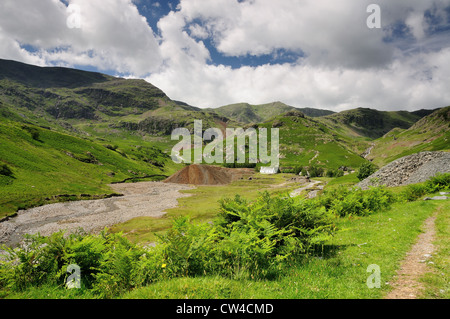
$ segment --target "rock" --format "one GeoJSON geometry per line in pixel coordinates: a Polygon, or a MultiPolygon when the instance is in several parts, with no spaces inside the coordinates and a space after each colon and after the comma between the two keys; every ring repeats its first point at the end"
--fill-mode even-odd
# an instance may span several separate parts
{"type": "Polygon", "coordinates": [[[446,200],[449,198],[446,196],[435,196],[433,197],[427,197],[423,199],[425,200],[446,200]]]}
{"type": "Polygon", "coordinates": [[[362,189],[367,189],[371,186],[385,185],[388,187],[392,187],[412,184],[424,182],[433,177],[439,173],[450,173],[450,153],[444,152],[422,152],[403,157],[385,166],[364,180],[358,183],[356,186],[362,189]]]}

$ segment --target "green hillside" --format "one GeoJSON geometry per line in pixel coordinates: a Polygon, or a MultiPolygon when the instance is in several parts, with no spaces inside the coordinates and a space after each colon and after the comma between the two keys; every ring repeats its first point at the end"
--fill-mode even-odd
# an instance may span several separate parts
{"type": "Polygon", "coordinates": [[[375,164],[383,165],[404,156],[423,151],[437,151],[441,150],[450,151],[450,106],[438,110],[420,120],[408,129],[403,129],[395,128],[380,138],[374,141],[374,146],[367,159],[373,160],[375,164]]]}
{"type": "Polygon", "coordinates": [[[251,105],[247,103],[240,103],[228,105],[213,109],[207,109],[218,114],[245,124],[254,123],[260,123],[268,120],[273,117],[284,113],[291,110],[295,109],[294,107],[286,105],[280,102],[274,102],[269,104],[259,105],[251,105]]]}
{"type": "Polygon", "coordinates": [[[283,166],[310,166],[315,165],[335,169],[344,166],[355,168],[359,167],[365,160],[356,152],[351,149],[353,145],[348,143],[342,136],[336,134],[330,129],[316,119],[305,117],[302,112],[290,112],[276,117],[272,120],[258,126],[267,128],[276,127],[280,129],[280,164],[283,166]]]}
{"type": "MultiPolygon", "coordinates": [[[[150,146],[139,146],[125,153],[120,149],[108,144],[102,145],[90,139],[84,139],[27,124],[15,122],[0,118],[0,165],[7,168],[9,172],[0,174],[0,217],[10,214],[20,208],[42,204],[51,201],[52,196],[61,195],[73,195],[80,197],[91,198],[86,195],[100,195],[112,193],[107,184],[130,178],[137,178],[152,175],[166,175],[176,170],[169,157],[158,149],[150,146]]],[[[154,179],[160,178],[163,176],[154,176],[154,179]]]]}
{"type": "Polygon", "coordinates": [[[384,112],[368,109],[356,109],[334,114],[330,111],[306,108],[300,109],[279,102],[257,105],[243,103],[225,106],[217,109],[200,109],[178,101],[173,101],[160,89],[143,80],[117,78],[98,73],[62,68],[43,68],[12,61],[0,60],[0,209],[0,217],[14,212],[17,208],[41,204],[56,195],[102,195],[110,193],[107,183],[151,175],[170,175],[182,167],[173,163],[168,155],[177,141],[172,141],[170,134],[174,128],[186,127],[192,131],[194,120],[203,120],[203,131],[209,127],[217,127],[223,130],[227,127],[276,127],[280,129],[280,162],[282,166],[318,166],[328,169],[336,169],[342,166],[357,168],[366,160],[360,156],[376,137],[375,146],[368,158],[377,163],[385,163],[409,152],[428,149],[437,150],[448,149],[448,108],[429,115],[429,109],[412,112],[384,112]]]}
{"type": "Polygon", "coordinates": [[[208,109],[208,111],[214,112],[220,115],[236,121],[247,124],[254,123],[260,123],[269,120],[274,117],[285,113],[289,111],[300,111],[306,115],[312,117],[318,117],[333,114],[334,112],[326,110],[310,108],[298,108],[287,105],[281,102],[275,102],[259,105],[251,105],[247,103],[240,103],[228,105],[213,109],[208,109]]]}
{"type": "Polygon", "coordinates": [[[395,128],[399,128],[406,129],[410,127],[420,119],[424,113],[419,113],[417,114],[405,111],[393,111],[389,112],[376,110],[367,108],[357,108],[319,118],[320,121],[340,133],[348,136],[361,137],[366,137],[372,139],[378,138],[395,128]]]}

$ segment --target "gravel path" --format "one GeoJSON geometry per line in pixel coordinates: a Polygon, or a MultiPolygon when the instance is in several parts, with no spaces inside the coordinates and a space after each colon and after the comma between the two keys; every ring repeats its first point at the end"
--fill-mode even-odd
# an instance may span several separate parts
{"type": "Polygon", "coordinates": [[[177,184],[157,182],[143,182],[139,183],[127,183],[110,185],[114,191],[125,196],[105,199],[68,202],[51,204],[18,212],[17,216],[0,224],[0,244],[15,245],[19,243],[25,233],[33,234],[37,233],[46,236],[63,229],[69,233],[81,228],[90,233],[95,233],[113,225],[127,221],[133,218],[142,216],[159,217],[165,214],[165,210],[176,207],[178,198],[191,195],[179,193],[180,190],[193,189],[189,186],[177,184]]]}

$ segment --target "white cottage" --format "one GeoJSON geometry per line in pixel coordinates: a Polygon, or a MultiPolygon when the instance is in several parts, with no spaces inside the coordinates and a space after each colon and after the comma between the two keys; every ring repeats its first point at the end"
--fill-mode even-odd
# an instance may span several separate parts
{"type": "Polygon", "coordinates": [[[277,166],[273,167],[261,167],[260,169],[260,173],[263,174],[277,174],[279,170],[279,167],[277,166]]]}

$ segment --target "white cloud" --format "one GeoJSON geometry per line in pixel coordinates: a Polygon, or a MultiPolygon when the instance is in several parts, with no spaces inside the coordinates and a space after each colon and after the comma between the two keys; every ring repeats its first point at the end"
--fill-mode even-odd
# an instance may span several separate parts
{"type": "Polygon", "coordinates": [[[330,0],[251,0],[242,2],[227,0],[182,0],[176,9],[158,21],[159,34],[158,38],[133,3],[143,2],[135,0],[71,0],[70,4],[79,5],[83,26],[79,29],[70,29],[65,25],[68,15],[65,4],[57,0],[1,0],[0,7],[0,57],[14,59],[34,64],[91,65],[101,70],[111,70],[134,77],[146,76],[148,81],[159,87],[171,97],[201,107],[215,107],[231,103],[246,102],[257,104],[279,100],[294,106],[326,108],[337,110],[358,107],[372,107],[382,109],[412,109],[437,107],[449,104],[450,44],[448,34],[429,35],[430,23],[423,14],[427,9],[446,20],[450,0],[378,0],[382,13],[382,30],[370,29],[366,26],[368,0],[343,0],[338,2],[330,0]],[[269,54],[276,55],[280,50],[306,54],[293,63],[260,65],[255,67],[245,66],[237,68],[212,63],[206,40],[214,45],[218,52],[230,57],[269,54]],[[397,39],[390,25],[403,21],[414,39],[397,39]],[[34,52],[25,50],[23,45],[32,45],[38,49],[34,52]],[[389,34],[395,41],[388,43],[382,39],[389,34]]]}
{"type": "MultiPolygon", "coordinates": [[[[106,1],[78,0],[71,0],[70,4],[78,7],[81,21],[81,28],[68,28],[66,21],[74,12],[68,12],[66,6],[58,0],[2,0],[0,7],[0,20],[1,36],[20,46],[31,45],[40,49],[33,55],[47,64],[62,63],[70,65],[93,65],[102,70],[114,70],[120,73],[131,73],[137,75],[144,75],[157,70],[162,61],[158,44],[150,27],[130,0],[110,0],[106,1]]],[[[5,56],[26,62],[23,55],[19,53],[9,52],[2,46],[0,50],[1,57],[5,56]]]]}
{"type": "MultiPolygon", "coordinates": [[[[432,50],[426,50],[420,54],[412,51],[405,55],[403,51],[396,48],[396,43],[387,43],[382,40],[387,30],[372,30],[366,27],[367,6],[371,1],[340,1],[338,5],[329,1],[297,0],[274,1],[268,0],[257,0],[240,3],[233,1],[182,0],[177,11],[162,19],[158,25],[162,35],[162,54],[167,58],[165,68],[146,79],[160,87],[171,97],[201,107],[215,107],[234,102],[265,103],[277,100],[299,107],[309,106],[339,110],[356,107],[373,107],[381,109],[411,109],[442,106],[449,103],[450,96],[445,87],[450,87],[450,82],[444,71],[449,68],[450,54],[445,45],[435,44],[432,50]],[[263,65],[256,67],[241,67],[237,69],[220,65],[207,64],[209,56],[203,42],[193,40],[186,31],[188,27],[191,36],[201,40],[208,34],[212,36],[217,49],[225,55],[237,56],[269,54],[280,48],[307,52],[306,56],[293,64],[263,65]]],[[[379,1],[383,13],[382,20],[384,26],[403,20],[426,48],[428,39],[423,32],[425,26],[416,17],[423,17],[425,10],[433,7],[434,1],[379,1]]],[[[439,8],[444,8],[450,1],[440,1],[439,8]]]]}
{"type": "Polygon", "coordinates": [[[278,100],[294,106],[305,107],[327,108],[338,111],[358,107],[369,107],[386,110],[400,109],[415,110],[415,109],[440,107],[450,103],[450,93],[447,89],[450,85],[449,72],[450,48],[443,51],[420,57],[414,56],[402,62],[398,61],[388,68],[380,70],[331,69],[307,65],[265,65],[257,67],[244,67],[234,70],[228,67],[197,64],[191,64],[191,70],[172,69],[151,76],[148,80],[160,87],[166,88],[166,93],[173,98],[183,100],[193,105],[204,107],[215,107],[227,104],[245,101],[254,104],[260,104],[278,100]]]}

